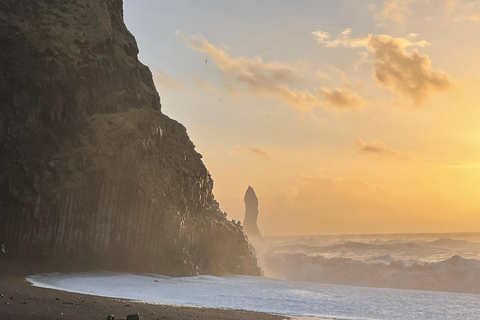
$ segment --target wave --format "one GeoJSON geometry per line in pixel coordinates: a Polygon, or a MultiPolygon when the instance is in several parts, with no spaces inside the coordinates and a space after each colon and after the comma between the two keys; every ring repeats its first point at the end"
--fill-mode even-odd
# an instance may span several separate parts
{"type": "Polygon", "coordinates": [[[297,239],[297,241],[280,241],[269,243],[269,248],[266,250],[277,253],[301,253],[313,256],[319,255],[328,258],[349,258],[359,260],[375,260],[380,256],[389,255],[398,260],[410,260],[422,262],[438,262],[449,258],[455,255],[459,255],[467,258],[480,259],[480,242],[476,242],[464,240],[448,238],[423,240],[415,239],[369,239],[366,241],[358,238],[351,240],[339,242],[334,242],[330,239],[317,239],[316,242],[297,239]]]}
{"type": "Polygon", "coordinates": [[[336,252],[347,249],[362,250],[376,250],[381,249],[388,250],[409,249],[417,247],[417,248],[422,247],[421,245],[409,242],[380,243],[368,243],[351,241],[347,241],[342,243],[328,244],[315,244],[295,243],[291,243],[278,245],[271,247],[276,251],[299,252],[306,253],[316,251],[326,251],[324,252],[334,251],[336,252]]]}
{"type": "Polygon", "coordinates": [[[480,243],[471,241],[454,239],[448,238],[441,238],[443,239],[433,240],[435,241],[426,242],[427,245],[432,246],[436,246],[444,248],[458,248],[467,247],[480,248],[480,243]]]}
{"type": "Polygon", "coordinates": [[[390,250],[408,249],[410,250],[415,248],[418,249],[424,249],[421,245],[409,242],[384,243],[378,244],[349,241],[343,242],[345,243],[331,245],[324,248],[327,251],[338,251],[344,249],[377,250],[387,250],[392,251],[390,250]]]}
{"type": "Polygon", "coordinates": [[[308,244],[295,244],[279,245],[270,247],[269,251],[277,253],[300,253],[314,256],[318,255],[331,258],[349,258],[359,260],[372,260],[379,256],[388,254],[397,259],[401,259],[406,260],[410,259],[430,262],[442,260],[453,255],[461,252],[450,249],[438,247],[429,247],[409,242],[385,243],[364,243],[351,241],[347,241],[343,243],[329,244],[320,244],[316,246],[308,244]]]}
{"type": "Polygon", "coordinates": [[[290,280],[361,286],[407,289],[441,291],[471,293],[480,294],[480,260],[467,259],[457,255],[443,261],[431,263],[423,263],[412,260],[408,261],[396,260],[390,255],[383,255],[372,261],[364,261],[347,258],[328,258],[321,256],[313,256],[302,253],[277,253],[269,252],[262,256],[263,267],[267,276],[290,280]]]}
{"type": "Polygon", "coordinates": [[[432,241],[418,240],[409,242],[397,240],[384,240],[378,239],[368,242],[348,241],[336,243],[325,242],[309,243],[302,243],[290,241],[285,243],[274,244],[272,247],[276,249],[276,251],[289,251],[306,252],[320,249],[326,251],[335,251],[343,249],[383,249],[390,250],[401,249],[422,248],[426,246],[445,248],[445,249],[470,247],[475,248],[480,248],[480,242],[477,242],[447,238],[443,238],[432,241]]]}

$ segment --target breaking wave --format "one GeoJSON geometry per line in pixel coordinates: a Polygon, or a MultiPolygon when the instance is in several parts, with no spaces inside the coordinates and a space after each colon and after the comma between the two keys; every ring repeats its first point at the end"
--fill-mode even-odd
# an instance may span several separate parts
{"type": "Polygon", "coordinates": [[[317,238],[316,243],[312,239],[296,238],[270,240],[270,245],[261,258],[263,268],[267,276],[289,280],[360,286],[439,291],[459,292],[480,294],[480,242],[462,239],[443,238],[433,239],[425,238],[419,239],[363,238],[345,239],[317,238]]]}
{"type": "Polygon", "coordinates": [[[454,256],[444,261],[432,263],[419,263],[411,261],[407,262],[395,260],[389,255],[378,257],[376,262],[367,262],[346,258],[327,258],[320,256],[311,256],[299,253],[292,254],[284,253],[266,253],[264,257],[264,266],[271,276],[290,280],[361,286],[440,291],[471,293],[480,294],[480,261],[463,258],[459,256],[454,256]]]}

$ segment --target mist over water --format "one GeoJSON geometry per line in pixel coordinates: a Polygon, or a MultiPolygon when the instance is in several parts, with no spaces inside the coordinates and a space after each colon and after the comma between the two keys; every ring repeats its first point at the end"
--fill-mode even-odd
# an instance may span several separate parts
{"type": "Polygon", "coordinates": [[[411,234],[314,236],[266,237],[265,246],[259,247],[258,254],[266,276],[289,280],[361,286],[474,293],[480,294],[480,233],[453,233],[449,234],[411,234]]]}
{"type": "Polygon", "coordinates": [[[26,279],[36,286],[87,294],[138,300],[153,303],[250,310],[294,316],[336,319],[382,319],[395,320],[416,319],[443,320],[476,319],[480,313],[480,234],[412,234],[273,237],[266,238],[262,245],[257,244],[257,254],[267,277],[231,276],[220,277],[208,276],[174,278],[150,274],[139,275],[103,272],[75,274],[51,274],[33,275],[26,279]]]}

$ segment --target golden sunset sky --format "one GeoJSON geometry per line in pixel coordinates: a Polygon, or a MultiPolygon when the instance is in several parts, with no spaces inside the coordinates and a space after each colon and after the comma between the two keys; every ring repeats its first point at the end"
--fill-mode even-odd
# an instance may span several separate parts
{"type": "Polygon", "coordinates": [[[209,1],[187,0],[166,1],[125,0],[125,18],[127,25],[138,41],[141,61],[152,70],[164,113],[185,125],[215,182],[214,194],[230,219],[243,220],[244,212],[243,195],[249,184],[255,189],[260,202],[259,229],[266,235],[363,233],[480,231],[480,0],[391,0],[387,1],[315,0],[209,1]]]}

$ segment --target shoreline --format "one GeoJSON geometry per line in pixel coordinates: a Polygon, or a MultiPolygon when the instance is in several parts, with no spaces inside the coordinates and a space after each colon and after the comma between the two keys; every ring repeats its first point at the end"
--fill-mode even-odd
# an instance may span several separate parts
{"type": "Polygon", "coordinates": [[[0,259],[0,295],[0,301],[1,307],[0,320],[41,320],[62,319],[77,320],[94,319],[103,320],[110,314],[114,315],[116,319],[125,319],[127,315],[139,313],[141,319],[148,320],[176,319],[223,320],[229,319],[248,320],[273,320],[292,319],[291,317],[243,310],[222,309],[154,304],[125,299],[121,299],[74,293],[52,289],[36,287],[26,280],[27,276],[40,273],[88,271],[84,268],[77,268],[73,266],[56,268],[50,263],[42,263],[41,261],[0,259]]]}

